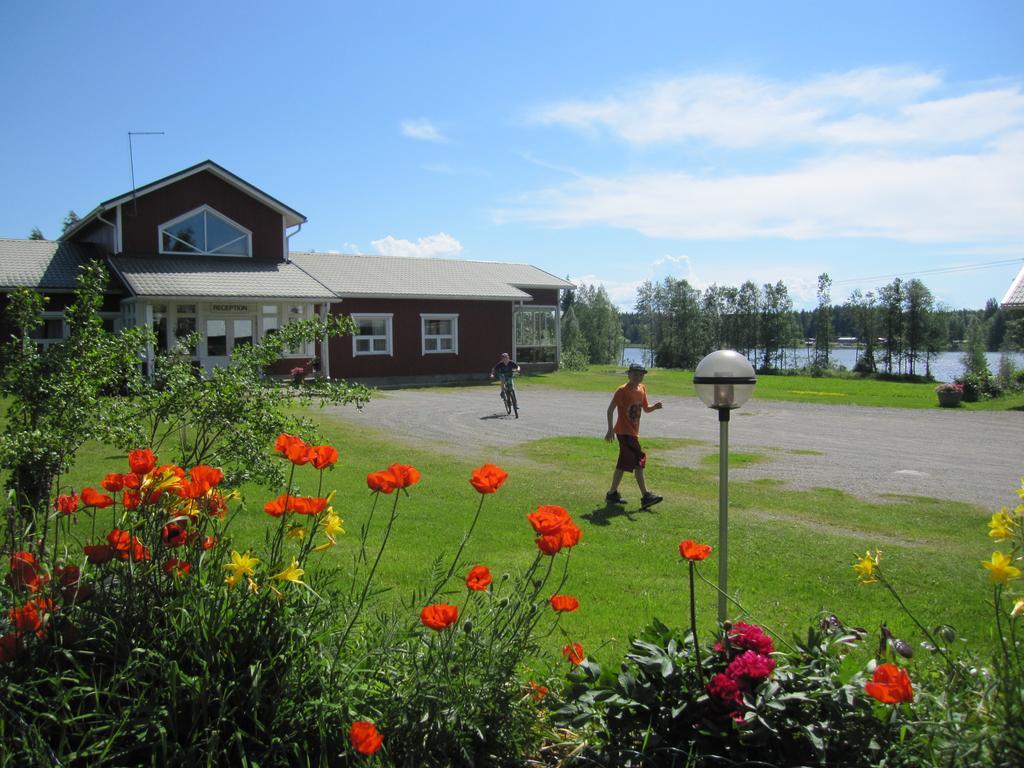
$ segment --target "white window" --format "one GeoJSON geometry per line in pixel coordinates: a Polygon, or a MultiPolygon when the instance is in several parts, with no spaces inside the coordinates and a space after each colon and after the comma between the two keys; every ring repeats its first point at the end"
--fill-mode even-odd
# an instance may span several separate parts
{"type": "Polygon", "coordinates": [[[393,313],[372,313],[370,314],[351,315],[356,327],[353,337],[353,356],[370,355],[392,355],[392,323],[393,313]]]}
{"type": "Polygon", "coordinates": [[[458,354],[458,315],[452,314],[421,314],[422,354],[458,354]]]}
{"type": "Polygon", "coordinates": [[[159,231],[159,250],[160,254],[185,255],[211,255],[245,257],[251,256],[251,232],[218,213],[208,206],[203,206],[160,226],[159,231]]]}
{"type": "Polygon", "coordinates": [[[30,336],[41,348],[62,342],[67,337],[67,330],[64,315],[60,312],[42,312],[42,324],[31,332],[30,336]]]}

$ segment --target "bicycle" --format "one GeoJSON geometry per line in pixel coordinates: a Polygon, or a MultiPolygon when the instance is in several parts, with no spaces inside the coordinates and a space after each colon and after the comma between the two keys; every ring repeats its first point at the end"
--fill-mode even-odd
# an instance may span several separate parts
{"type": "Polygon", "coordinates": [[[519,416],[518,411],[518,407],[515,390],[512,380],[512,375],[501,376],[501,390],[500,395],[506,409],[506,413],[510,414],[514,411],[516,420],[519,416]]]}

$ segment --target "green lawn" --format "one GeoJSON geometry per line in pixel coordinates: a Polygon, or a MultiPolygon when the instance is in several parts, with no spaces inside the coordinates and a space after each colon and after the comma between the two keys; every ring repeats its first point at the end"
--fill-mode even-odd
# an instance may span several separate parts
{"type": "MultiPolygon", "coordinates": [[[[938,404],[933,383],[908,383],[856,378],[838,378],[778,375],[760,375],[757,381],[754,396],[759,399],[832,404],[906,408],[937,408],[938,404]]],[[[622,367],[592,365],[584,372],[560,371],[544,374],[531,374],[526,379],[553,388],[586,391],[610,392],[625,380],[622,367]]],[[[693,372],[674,369],[652,369],[645,378],[648,388],[659,395],[694,395],[693,372]]],[[[966,410],[1024,410],[1024,391],[995,399],[961,405],[966,410]]]]}
{"type": "MultiPolygon", "coordinates": [[[[834,612],[845,622],[875,630],[884,621],[907,638],[920,639],[883,588],[858,586],[851,566],[867,548],[883,550],[882,566],[926,625],[952,624],[973,641],[984,640],[989,630],[988,589],[981,563],[992,551],[985,524],[993,511],[927,498],[899,498],[871,504],[832,490],[792,491],[772,481],[740,482],[730,482],[730,583],[754,621],[763,622],[785,637],[803,630],[821,611],[834,612]]],[[[526,515],[542,503],[565,506],[585,533],[569,559],[567,583],[562,591],[580,597],[581,611],[564,617],[560,626],[599,660],[610,661],[625,649],[629,636],[655,616],[676,627],[687,623],[686,570],[676,548],[685,537],[716,545],[718,505],[717,463],[701,458],[713,447],[696,441],[651,439],[648,475],[667,501],[647,512],[637,510],[635,485],[622,486],[634,503],[611,509],[600,502],[608,483],[609,447],[598,438],[551,438],[508,451],[499,462],[511,475],[496,495],[484,497],[484,512],[464,555],[469,564],[486,563],[497,576],[527,566],[536,552],[526,515]]],[[[425,583],[431,563],[439,553],[453,553],[481,498],[467,482],[472,468],[494,457],[452,457],[414,440],[376,433],[319,412],[310,412],[342,455],[337,468],[327,474],[328,487],[339,490],[333,504],[349,531],[321,561],[343,577],[358,546],[356,534],[368,515],[373,499],[365,484],[365,474],[394,462],[412,464],[422,471],[422,481],[399,501],[401,513],[379,573],[379,585],[390,590],[378,599],[400,601],[425,583]]],[[[232,527],[237,548],[259,547],[265,528],[274,522],[262,511],[263,502],[278,492],[246,487],[247,511],[237,517],[232,527]]],[[[97,483],[107,471],[126,471],[126,459],[94,445],[82,455],[67,483],[76,488],[97,483]]],[[[716,595],[708,585],[698,584],[699,623],[706,631],[714,624],[716,595]]],[[[684,392],[690,374],[656,371],[650,375],[659,392],[684,392]]],[[[316,492],[316,472],[302,467],[298,476],[304,494],[316,492]]],[[[554,657],[567,638],[560,633],[545,639],[546,651],[554,657]]],[[[369,540],[379,542],[385,512],[378,508],[369,540]]],[[[579,380],[599,383],[602,391],[609,389],[603,373],[595,369],[579,380]]],[[[709,579],[716,579],[717,554],[700,566],[709,579]]],[[[734,462],[772,461],[770,456],[735,454],[734,462]]],[[[463,593],[458,582],[449,598],[458,604],[463,593]]],[[[74,530],[81,539],[89,537],[88,523],[74,530]]],[[[556,386],[566,378],[553,374],[544,383],[556,386]]]]}

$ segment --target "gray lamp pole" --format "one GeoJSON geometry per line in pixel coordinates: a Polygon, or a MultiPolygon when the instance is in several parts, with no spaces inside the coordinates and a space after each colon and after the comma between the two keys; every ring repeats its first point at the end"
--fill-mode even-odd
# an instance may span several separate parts
{"type": "Polygon", "coordinates": [[[718,411],[720,427],[719,494],[719,574],[718,619],[721,624],[726,619],[726,596],[728,592],[727,564],[728,560],[728,427],[731,410],[741,407],[751,396],[756,380],[754,369],[747,358],[733,350],[718,350],[704,357],[697,366],[693,380],[697,394],[707,406],[718,411]]]}

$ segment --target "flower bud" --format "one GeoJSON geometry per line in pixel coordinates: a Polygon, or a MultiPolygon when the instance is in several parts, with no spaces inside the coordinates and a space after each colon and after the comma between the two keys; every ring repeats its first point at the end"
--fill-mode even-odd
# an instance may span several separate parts
{"type": "Polygon", "coordinates": [[[943,625],[938,628],[938,633],[946,643],[951,643],[955,641],[957,637],[957,633],[953,627],[949,625],[943,625]]]}
{"type": "Polygon", "coordinates": [[[509,597],[502,597],[497,604],[499,608],[506,608],[509,604],[509,597]]]}
{"type": "Polygon", "coordinates": [[[913,658],[913,651],[910,645],[902,639],[896,638],[891,638],[890,644],[894,652],[907,659],[913,658]]]}
{"type": "Polygon", "coordinates": [[[468,619],[463,622],[463,631],[468,634],[473,631],[473,624],[472,620],[468,619]]]}

